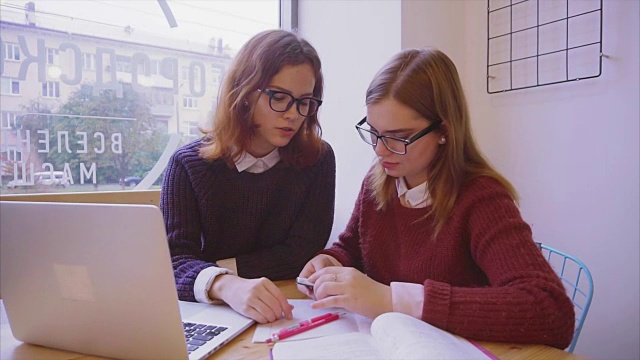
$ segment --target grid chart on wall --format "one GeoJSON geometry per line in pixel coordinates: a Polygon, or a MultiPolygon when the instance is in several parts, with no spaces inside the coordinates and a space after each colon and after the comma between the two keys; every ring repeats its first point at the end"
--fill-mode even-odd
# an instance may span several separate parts
{"type": "Polygon", "coordinates": [[[602,72],[602,0],[488,0],[487,27],[488,32],[487,51],[487,93],[496,93],[598,77],[602,72]]]}

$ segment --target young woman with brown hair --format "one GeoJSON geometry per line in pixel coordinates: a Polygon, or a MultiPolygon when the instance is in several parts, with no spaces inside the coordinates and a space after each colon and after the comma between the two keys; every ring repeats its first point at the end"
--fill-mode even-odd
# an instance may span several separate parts
{"type": "Polygon", "coordinates": [[[454,64],[444,53],[433,49],[409,49],[399,53],[382,68],[370,84],[366,94],[367,116],[356,125],[361,138],[373,147],[377,160],[364,180],[349,223],[337,242],[309,261],[300,274],[315,284],[312,291],[300,286],[301,291],[317,299],[313,308],[342,307],[370,317],[392,311],[403,312],[448,331],[471,339],[506,342],[539,343],[564,348],[571,342],[574,326],[573,307],[560,281],[533,241],[530,227],[522,218],[516,204],[517,196],[513,186],[483,159],[474,141],[465,96],[454,64]]]}
{"type": "Polygon", "coordinates": [[[203,138],[179,148],[168,163],[162,190],[161,201],[179,297],[183,300],[211,303],[223,301],[242,314],[262,323],[274,321],[282,316],[291,317],[291,307],[283,293],[271,281],[295,277],[311,257],[326,245],[332,228],[335,197],[335,158],[331,147],[320,138],[321,132],[317,111],[322,103],[323,79],[320,60],[316,51],[309,43],[295,34],[284,30],[269,30],[256,35],[242,47],[225,75],[212,127],[203,138]]]}

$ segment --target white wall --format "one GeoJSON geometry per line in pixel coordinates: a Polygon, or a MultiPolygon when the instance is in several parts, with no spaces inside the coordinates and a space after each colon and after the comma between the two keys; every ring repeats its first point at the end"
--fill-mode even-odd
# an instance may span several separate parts
{"type": "Polygon", "coordinates": [[[603,50],[610,57],[604,61],[602,76],[575,83],[554,85],[490,95],[486,91],[486,1],[477,0],[455,1],[441,0],[419,1],[329,1],[301,0],[300,32],[316,46],[323,60],[327,86],[321,118],[325,137],[335,147],[338,164],[336,219],[332,240],[336,238],[348,219],[362,178],[373,158],[372,151],[361,143],[352,125],[365,113],[364,96],[368,84],[375,72],[400,48],[434,46],[448,53],[458,66],[470,105],[474,130],[481,148],[490,160],[520,191],[522,216],[533,226],[535,239],[576,255],[588,265],[594,275],[595,297],[575,352],[596,359],[639,359],[640,355],[638,340],[640,336],[639,294],[640,144],[640,76],[638,70],[640,63],[640,2],[633,0],[604,0],[603,50]]]}
{"type": "Polygon", "coordinates": [[[300,32],[318,51],[322,61],[325,80],[325,92],[324,101],[319,114],[323,132],[323,138],[332,145],[336,154],[337,169],[336,210],[333,230],[330,242],[335,241],[340,232],[345,228],[353,208],[362,181],[374,158],[373,150],[360,139],[355,129],[355,124],[366,114],[365,93],[370,81],[382,65],[394,54],[400,50],[400,10],[401,2],[397,0],[375,1],[347,0],[301,0],[299,4],[299,16],[300,32]]]}
{"type": "Polygon", "coordinates": [[[640,359],[639,271],[639,195],[640,77],[639,73],[640,29],[640,1],[606,0],[603,5],[603,51],[610,57],[603,59],[602,76],[575,83],[566,83],[491,95],[486,93],[486,4],[481,1],[467,1],[466,13],[460,16],[466,23],[466,41],[460,45],[466,48],[465,83],[473,116],[473,124],[481,147],[494,164],[512,181],[520,193],[523,217],[532,224],[535,239],[573,254],[588,264],[594,278],[595,296],[575,352],[597,359],[640,359]]]}

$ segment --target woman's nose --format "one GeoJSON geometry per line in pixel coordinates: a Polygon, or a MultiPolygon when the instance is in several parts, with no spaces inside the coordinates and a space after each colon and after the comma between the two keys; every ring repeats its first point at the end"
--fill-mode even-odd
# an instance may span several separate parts
{"type": "Polygon", "coordinates": [[[382,140],[379,140],[375,146],[373,146],[374,148],[374,152],[379,156],[383,156],[388,155],[392,153],[384,144],[382,140]]]}
{"type": "Polygon", "coordinates": [[[290,121],[294,121],[295,120],[300,116],[302,116],[298,113],[295,102],[288,110],[283,113],[285,118],[290,121]]]}

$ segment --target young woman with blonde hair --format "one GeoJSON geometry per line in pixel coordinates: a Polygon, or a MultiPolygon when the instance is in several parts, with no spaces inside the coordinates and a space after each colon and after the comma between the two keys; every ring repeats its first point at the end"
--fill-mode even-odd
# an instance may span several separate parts
{"type": "Polygon", "coordinates": [[[322,140],[317,110],[322,103],[323,79],[320,60],[316,51],[309,43],[295,34],[284,30],[269,30],[256,35],[241,48],[225,75],[211,130],[206,132],[204,138],[181,147],[172,157],[166,170],[161,196],[161,206],[167,231],[179,299],[211,303],[223,301],[239,312],[262,323],[274,321],[284,316],[291,318],[291,307],[284,295],[272,281],[295,277],[309,259],[326,245],[332,228],[335,197],[335,158],[331,147],[322,140]]]}
{"type": "Polygon", "coordinates": [[[454,63],[443,53],[434,49],[408,49],[394,56],[373,79],[366,93],[367,116],[356,125],[361,138],[373,147],[377,160],[364,180],[349,223],[337,242],[309,261],[300,274],[314,283],[313,292],[300,285],[299,290],[317,299],[313,308],[342,307],[370,317],[392,311],[405,313],[460,336],[479,340],[545,344],[564,349],[572,339],[574,324],[573,307],[560,281],[533,241],[530,227],[524,222],[516,205],[517,195],[512,185],[487,163],[479,151],[472,136],[469,115],[463,90],[454,63]]]}

